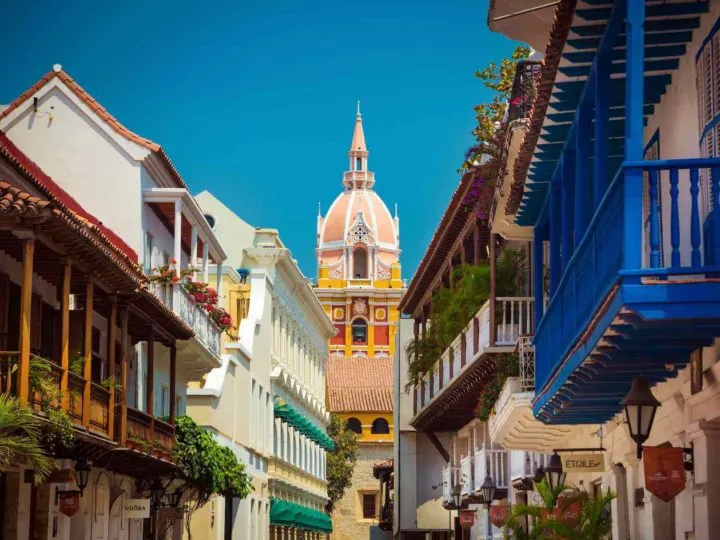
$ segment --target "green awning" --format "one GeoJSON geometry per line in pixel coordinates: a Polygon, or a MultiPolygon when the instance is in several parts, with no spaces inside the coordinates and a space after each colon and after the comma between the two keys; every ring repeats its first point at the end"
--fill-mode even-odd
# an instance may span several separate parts
{"type": "Polygon", "coordinates": [[[293,427],[327,451],[331,451],[335,449],[335,444],[325,431],[315,425],[298,411],[282,400],[276,398],[274,408],[274,416],[280,418],[289,425],[293,427]]]}
{"type": "Polygon", "coordinates": [[[332,532],[333,528],[331,518],[324,512],[292,502],[271,498],[270,519],[270,524],[276,526],[286,526],[301,529],[322,532],[332,532]]]}

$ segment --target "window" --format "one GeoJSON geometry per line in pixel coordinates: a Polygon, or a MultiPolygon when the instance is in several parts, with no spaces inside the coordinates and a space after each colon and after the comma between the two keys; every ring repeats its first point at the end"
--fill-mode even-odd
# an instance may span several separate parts
{"type": "Polygon", "coordinates": [[[362,505],[363,519],[376,519],[376,500],[377,498],[375,493],[362,493],[362,505]]]}
{"type": "Polygon", "coordinates": [[[153,239],[152,235],[147,231],[145,235],[144,258],[144,269],[146,273],[150,273],[152,270],[152,255],[153,239]]]}
{"type": "MultiPolygon", "coordinates": [[[[719,156],[718,147],[720,140],[720,96],[720,36],[716,27],[704,41],[696,56],[696,79],[699,121],[699,144],[701,157],[713,158],[719,156]]],[[[710,188],[710,176],[708,170],[701,170],[701,217],[706,217],[710,212],[712,205],[712,194],[710,188]]]]}
{"type": "Polygon", "coordinates": [[[346,422],[346,428],[358,434],[362,434],[362,426],[360,421],[356,418],[352,417],[353,418],[349,418],[346,422]]]}
{"type": "Polygon", "coordinates": [[[367,260],[367,249],[360,247],[356,247],[353,252],[353,267],[354,277],[357,279],[367,279],[368,275],[367,260]]]}
{"type": "Polygon", "coordinates": [[[204,214],[204,217],[206,220],[211,229],[215,230],[216,222],[215,217],[211,214],[204,214]]]}
{"type": "Polygon", "coordinates": [[[371,429],[371,434],[389,434],[389,425],[387,421],[383,418],[378,418],[373,421],[371,429]]]}
{"type": "Polygon", "coordinates": [[[358,318],[353,321],[351,327],[353,344],[363,345],[367,344],[367,323],[363,318],[358,318]]]}
{"type": "Polygon", "coordinates": [[[361,171],[362,169],[362,158],[358,157],[356,159],[356,165],[355,167],[356,171],[361,171]]]}

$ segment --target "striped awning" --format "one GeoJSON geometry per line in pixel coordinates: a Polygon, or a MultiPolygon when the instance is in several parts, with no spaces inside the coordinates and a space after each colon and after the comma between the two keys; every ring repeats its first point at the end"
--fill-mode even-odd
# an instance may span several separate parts
{"type": "Polygon", "coordinates": [[[323,532],[332,532],[333,528],[331,519],[325,512],[308,507],[292,502],[273,498],[271,499],[270,516],[270,524],[273,526],[279,526],[294,527],[300,529],[323,532]]]}
{"type": "Polygon", "coordinates": [[[293,427],[327,451],[331,451],[335,449],[335,445],[332,439],[328,436],[326,432],[318,427],[298,411],[282,400],[277,398],[275,399],[274,412],[275,417],[280,418],[289,425],[293,427]]]}

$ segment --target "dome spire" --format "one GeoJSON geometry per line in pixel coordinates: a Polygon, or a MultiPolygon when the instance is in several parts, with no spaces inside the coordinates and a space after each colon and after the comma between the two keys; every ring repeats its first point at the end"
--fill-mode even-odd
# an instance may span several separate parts
{"type": "Polygon", "coordinates": [[[368,151],[366,146],[359,101],[357,101],[357,110],[355,123],[351,145],[349,152],[349,169],[344,175],[343,182],[347,189],[371,189],[374,183],[374,177],[373,173],[368,171],[368,151]]]}

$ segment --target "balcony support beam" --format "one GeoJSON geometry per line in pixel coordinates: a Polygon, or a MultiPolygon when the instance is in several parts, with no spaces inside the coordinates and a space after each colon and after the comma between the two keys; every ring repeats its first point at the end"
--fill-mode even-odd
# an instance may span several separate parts
{"type": "Polygon", "coordinates": [[[60,361],[62,370],[60,384],[60,390],[62,395],[61,404],[61,409],[66,412],[69,407],[69,371],[70,367],[69,360],[70,308],[70,290],[72,271],[72,265],[70,261],[66,261],[63,268],[63,277],[61,295],[61,321],[60,344],[60,361]]]}
{"type": "Polygon", "coordinates": [[[31,323],[33,270],[35,246],[35,238],[32,232],[22,236],[23,242],[23,254],[20,308],[19,359],[17,378],[17,387],[18,397],[21,402],[27,402],[29,398],[30,351],[31,345],[31,323]]]}
{"type": "Polygon", "coordinates": [[[203,242],[203,253],[202,274],[203,278],[202,279],[204,283],[209,283],[209,244],[206,239],[203,242]]]}
{"type": "Polygon", "coordinates": [[[85,314],[83,338],[84,368],[83,376],[85,380],[84,385],[82,415],[82,425],[87,427],[90,423],[90,409],[91,395],[92,373],[92,337],[94,302],[94,282],[90,277],[86,283],[85,304],[85,314]]]}
{"type": "Polygon", "coordinates": [[[594,134],[595,138],[594,147],[594,184],[593,205],[594,209],[599,205],[608,187],[608,168],[607,163],[609,152],[609,147],[610,89],[610,66],[612,57],[610,53],[602,52],[597,57],[597,74],[595,84],[595,115],[594,134]]]}
{"type": "Polygon", "coordinates": [[[118,439],[121,446],[125,446],[127,434],[127,401],[126,397],[127,381],[127,358],[126,349],[128,334],[128,324],[129,312],[127,307],[123,307],[120,314],[120,356],[119,360],[120,364],[120,413],[118,425],[118,439]]]}
{"type": "Polygon", "coordinates": [[[575,162],[575,205],[574,228],[574,245],[578,247],[586,231],[590,217],[591,182],[590,153],[590,148],[592,128],[592,111],[588,105],[581,104],[578,110],[576,123],[575,162]]]}
{"type": "Polygon", "coordinates": [[[146,393],[146,412],[150,417],[150,426],[149,430],[150,436],[150,443],[154,443],[154,432],[155,428],[154,417],[154,360],[155,338],[154,328],[153,328],[147,342],[147,362],[146,393]]]}
{"type": "Polygon", "coordinates": [[[544,278],[543,273],[543,236],[540,226],[534,227],[534,233],[532,259],[532,270],[534,301],[534,330],[537,331],[537,328],[543,316],[544,278]]]}
{"type": "Polygon", "coordinates": [[[196,224],[191,227],[191,245],[190,262],[190,266],[192,270],[192,274],[193,278],[195,277],[197,266],[198,235],[198,228],[196,224]]]}
{"type": "Polygon", "coordinates": [[[561,233],[562,217],[562,189],[561,185],[562,173],[562,169],[560,169],[561,173],[555,176],[551,185],[549,218],[550,222],[550,294],[554,294],[558,287],[562,276],[561,259],[561,242],[562,237],[561,233]]]}
{"type": "Polygon", "coordinates": [[[169,423],[174,425],[175,418],[178,411],[176,411],[176,345],[174,341],[170,347],[170,379],[169,386],[170,384],[169,395],[169,423]]]}
{"type": "Polygon", "coordinates": [[[436,449],[441,456],[445,461],[446,463],[450,463],[450,456],[447,450],[443,446],[439,440],[434,432],[424,432],[430,442],[436,449]]]}
{"type": "MultiPolygon", "coordinates": [[[[108,363],[108,376],[113,378],[112,380],[116,383],[116,354],[117,332],[117,298],[113,295],[110,300],[110,307],[108,335],[108,345],[107,349],[108,363]]],[[[114,441],[115,420],[114,422],[116,385],[112,384],[109,389],[108,426],[108,437],[114,441]]]]}
{"type": "Polygon", "coordinates": [[[574,248],[573,217],[574,217],[573,210],[575,179],[575,151],[566,151],[562,157],[562,238],[562,257],[563,273],[567,266],[573,253],[574,248]]]}
{"type": "MultiPolygon", "coordinates": [[[[645,4],[644,0],[627,0],[626,9],[627,30],[626,69],[626,90],[625,161],[641,161],[644,156],[644,118],[643,113],[644,91],[644,32],[645,4]]],[[[628,270],[642,267],[642,170],[638,168],[626,170],[623,186],[624,204],[624,230],[623,269],[628,270]]]]}

